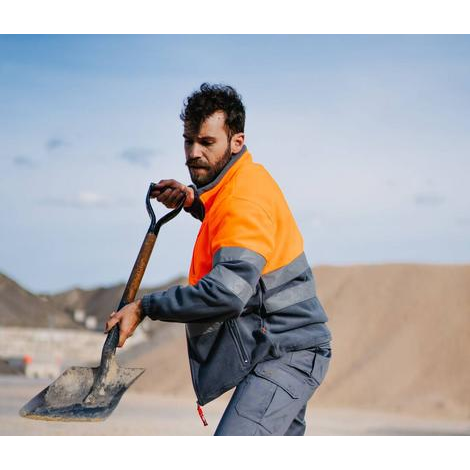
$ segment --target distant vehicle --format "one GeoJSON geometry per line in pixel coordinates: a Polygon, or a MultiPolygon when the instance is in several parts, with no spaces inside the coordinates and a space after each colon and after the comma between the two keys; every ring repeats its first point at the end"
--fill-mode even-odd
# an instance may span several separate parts
{"type": "Polygon", "coordinates": [[[0,358],[0,374],[13,375],[21,375],[25,373],[25,368],[24,359],[21,357],[10,357],[6,358],[0,358]]]}

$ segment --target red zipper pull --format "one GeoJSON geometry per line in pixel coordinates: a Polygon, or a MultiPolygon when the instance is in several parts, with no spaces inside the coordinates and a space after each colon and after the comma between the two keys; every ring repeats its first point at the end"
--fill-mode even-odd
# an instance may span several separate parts
{"type": "Polygon", "coordinates": [[[197,402],[197,410],[200,417],[205,427],[206,426],[208,425],[208,424],[204,416],[203,410],[201,406],[197,402]]]}

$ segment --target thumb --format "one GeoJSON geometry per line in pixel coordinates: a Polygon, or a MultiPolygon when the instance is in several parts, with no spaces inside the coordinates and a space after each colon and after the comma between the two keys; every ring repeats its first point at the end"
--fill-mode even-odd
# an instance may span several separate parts
{"type": "Polygon", "coordinates": [[[109,332],[116,324],[120,322],[120,317],[118,317],[114,315],[112,318],[110,318],[106,324],[104,332],[105,334],[109,332]]]}

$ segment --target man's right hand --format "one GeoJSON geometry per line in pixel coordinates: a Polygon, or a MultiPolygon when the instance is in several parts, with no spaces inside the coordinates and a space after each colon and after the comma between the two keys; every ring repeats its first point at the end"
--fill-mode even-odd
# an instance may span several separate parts
{"type": "Polygon", "coordinates": [[[175,208],[181,201],[184,195],[186,195],[184,206],[186,208],[190,208],[194,201],[194,190],[191,188],[182,184],[177,181],[172,179],[160,180],[156,185],[156,189],[152,191],[150,196],[163,204],[168,208],[175,208]]]}

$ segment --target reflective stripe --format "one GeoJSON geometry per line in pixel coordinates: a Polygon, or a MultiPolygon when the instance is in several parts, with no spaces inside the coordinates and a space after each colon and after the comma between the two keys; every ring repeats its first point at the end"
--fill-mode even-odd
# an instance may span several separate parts
{"type": "Polygon", "coordinates": [[[275,288],[292,280],[309,268],[308,262],[304,252],[302,252],[298,257],[288,264],[278,269],[266,274],[262,276],[262,280],[263,280],[268,291],[269,290],[275,288]]]}
{"type": "Polygon", "coordinates": [[[187,332],[189,337],[192,338],[192,337],[204,335],[209,333],[214,332],[219,330],[223,323],[224,322],[205,322],[203,323],[187,323],[186,326],[187,332]]]}
{"type": "Polygon", "coordinates": [[[233,292],[245,305],[255,292],[248,282],[228,268],[221,264],[219,264],[214,267],[206,278],[213,279],[228,288],[232,292],[233,292]]]}
{"type": "Polygon", "coordinates": [[[265,300],[264,305],[268,313],[276,311],[309,299],[315,297],[316,294],[315,285],[312,278],[307,281],[302,283],[285,289],[275,294],[271,297],[265,300]]]}
{"type": "Polygon", "coordinates": [[[264,257],[253,251],[245,248],[235,247],[222,247],[214,254],[213,259],[213,266],[215,266],[219,263],[226,261],[233,261],[240,260],[248,262],[253,265],[261,272],[266,263],[266,261],[264,257]]]}

